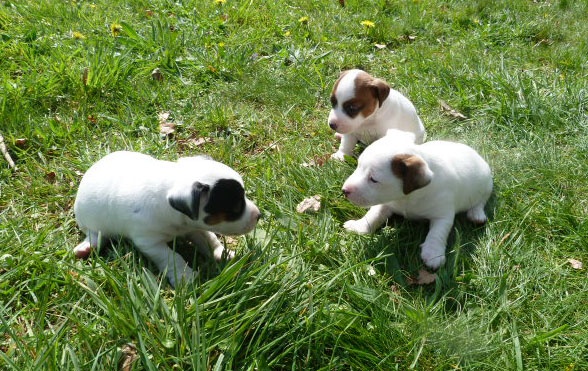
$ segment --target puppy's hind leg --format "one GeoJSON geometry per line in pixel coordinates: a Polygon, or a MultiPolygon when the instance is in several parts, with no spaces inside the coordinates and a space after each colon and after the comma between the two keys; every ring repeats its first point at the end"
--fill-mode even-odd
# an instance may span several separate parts
{"type": "Polygon", "coordinates": [[[218,238],[214,233],[207,231],[194,231],[187,236],[197,247],[200,252],[209,258],[212,255],[216,261],[221,261],[224,259],[229,260],[233,258],[235,254],[232,250],[225,249],[225,248],[218,238]]]}
{"type": "Polygon", "coordinates": [[[485,203],[481,203],[477,205],[468,210],[466,215],[468,219],[469,220],[473,223],[475,224],[482,225],[486,223],[487,219],[487,217],[484,210],[485,203]]]}
{"type": "Polygon", "coordinates": [[[98,247],[104,239],[101,237],[100,233],[93,231],[86,231],[87,235],[85,239],[79,244],[74,248],[74,255],[80,259],[84,259],[88,258],[90,254],[92,249],[98,247]]]}

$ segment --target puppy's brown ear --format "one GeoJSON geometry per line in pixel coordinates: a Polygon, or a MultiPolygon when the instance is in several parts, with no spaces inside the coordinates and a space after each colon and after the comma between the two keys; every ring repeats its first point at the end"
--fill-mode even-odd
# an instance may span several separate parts
{"type": "Polygon", "coordinates": [[[390,86],[384,81],[380,79],[374,78],[371,84],[371,86],[379,102],[379,106],[381,106],[388,96],[390,92],[390,86]]]}
{"type": "Polygon", "coordinates": [[[199,216],[200,202],[201,198],[210,190],[210,186],[199,182],[194,182],[189,190],[176,189],[172,189],[169,193],[167,197],[170,206],[194,220],[197,220],[199,216]]]}
{"type": "Polygon", "coordinates": [[[433,174],[425,161],[418,155],[401,154],[394,156],[392,163],[392,171],[394,175],[403,180],[403,193],[408,194],[429,184],[432,180],[433,174]]]}

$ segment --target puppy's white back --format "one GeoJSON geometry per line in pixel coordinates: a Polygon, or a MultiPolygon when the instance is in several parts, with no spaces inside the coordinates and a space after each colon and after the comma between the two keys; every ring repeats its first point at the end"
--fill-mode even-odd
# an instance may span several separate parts
{"type": "Polygon", "coordinates": [[[465,144],[442,141],[430,141],[419,146],[420,154],[426,161],[435,175],[430,185],[431,188],[437,188],[435,192],[441,196],[453,197],[456,212],[465,211],[489,197],[492,190],[492,177],[490,168],[486,161],[473,149],[465,144]]]}
{"type": "Polygon", "coordinates": [[[152,215],[150,209],[157,205],[165,202],[165,194],[156,191],[161,188],[162,182],[171,182],[170,166],[161,161],[140,153],[120,151],[109,154],[94,164],[85,174],[80,184],[74,207],[74,211],[79,225],[84,229],[98,230],[105,235],[123,235],[128,236],[133,233],[130,229],[137,223],[129,223],[129,215],[138,218],[145,215],[152,215]]]}

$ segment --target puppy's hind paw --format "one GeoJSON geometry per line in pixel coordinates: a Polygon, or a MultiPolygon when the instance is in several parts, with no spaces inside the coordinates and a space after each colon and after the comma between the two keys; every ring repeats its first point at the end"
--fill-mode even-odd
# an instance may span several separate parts
{"type": "Polygon", "coordinates": [[[485,214],[483,207],[475,207],[473,208],[468,210],[466,214],[468,220],[475,224],[480,225],[481,225],[485,224],[487,220],[487,216],[485,214]]]}
{"type": "Polygon", "coordinates": [[[368,234],[372,232],[370,228],[368,223],[361,219],[359,220],[350,220],[344,223],[344,227],[347,231],[354,232],[360,234],[368,234]]]}
{"type": "Polygon", "coordinates": [[[91,252],[92,248],[90,243],[88,240],[84,240],[84,241],[77,245],[74,249],[74,253],[77,259],[84,259],[88,258],[91,252]]]}

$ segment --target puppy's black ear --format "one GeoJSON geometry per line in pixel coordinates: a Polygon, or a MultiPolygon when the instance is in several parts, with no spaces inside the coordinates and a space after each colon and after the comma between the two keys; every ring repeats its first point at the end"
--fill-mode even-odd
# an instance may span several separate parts
{"type": "Polygon", "coordinates": [[[379,102],[379,106],[381,106],[388,96],[390,92],[390,86],[384,81],[380,79],[375,78],[371,84],[371,86],[379,102]]]}
{"type": "Polygon", "coordinates": [[[210,190],[210,186],[199,182],[192,183],[191,189],[182,191],[173,191],[168,194],[168,201],[170,206],[194,220],[197,220],[199,216],[200,202],[201,198],[210,190]]]}
{"type": "Polygon", "coordinates": [[[402,154],[394,156],[392,163],[392,171],[394,175],[403,180],[403,193],[408,194],[415,190],[424,187],[430,183],[433,177],[433,173],[428,166],[424,159],[416,155],[402,154]]]}

